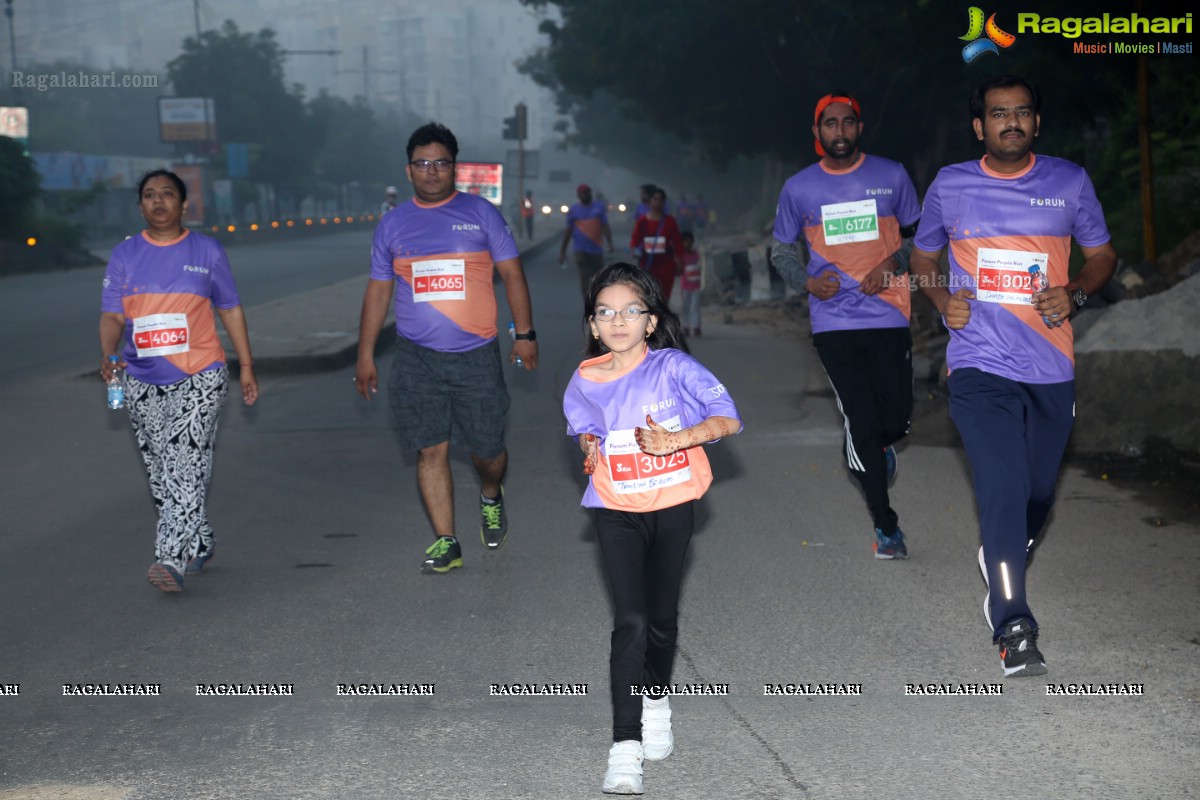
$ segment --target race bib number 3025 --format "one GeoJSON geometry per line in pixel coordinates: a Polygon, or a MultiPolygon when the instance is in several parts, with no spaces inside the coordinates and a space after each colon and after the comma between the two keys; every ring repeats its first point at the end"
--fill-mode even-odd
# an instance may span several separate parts
{"type": "Polygon", "coordinates": [[[1037,265],[1043,274],[1048,274],[1048,253],[990,248],[979,248],[977,258],[977,299],[986,302],[1009,304],[1030,304],[1032,296],[1029,267],[1037,265]]]}
{"type": "MultiPolygon", "coordinates": [[[[686,450],[681,450],[666,456],[655,456],[643,452],[637,444],[633,429],[611,431],[605,441],[605,455],[608,462],[614,490],[618,495],[650,491],[655,489],[687,482],[691,477],[690,464],[686,450]]],[[[670,431],[680,431],[680,420],[677,416],[658,424],[670,431]]]]}
{"type": "Polygon", "coordinates": [[[413,285],[413,298],[415,302],[426,302],[438,300],[466,300],[465,273],[465,261],[461,259],[436,259],[424,261],[414,262],[412,266],[413,285]]]}
{"type": "Polygon", "coordinates": [[[139,357],[163,356],[189,352],[189,329],[186,314],[178,313],[163,313],[134,318],[132,326],[133,341],[139,357]]]}

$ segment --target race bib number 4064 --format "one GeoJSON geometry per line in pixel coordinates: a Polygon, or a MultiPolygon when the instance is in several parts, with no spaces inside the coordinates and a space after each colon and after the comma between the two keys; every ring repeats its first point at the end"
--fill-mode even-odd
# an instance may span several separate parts
{"type": "Polygon", "coordinates": [[[189,329],[186,314],[178,313],[163,313],[134,318],[132,326],[133,341],[139,357],[163,356],[189,352],[189,329]]]}
{"type": "Polygon", "coordinates": [[[877,240],[879,236],[877,208],[875,199],[825,205],[821,207],[824,236],[827,245],[835,245],[877,240]]]}
{"type": "Polygon", "coordinates": [[[424,261],[414,262],[412,266],[413,285],[413,298],[415,302],[426,302],[438,300],[466,300],[465,273],[465,261],[461,259],[436,259],[424,261]]]}
{"type": "Polygon", "coordinates": [[[1037,265],[1043,274],[1048,274],[1048,254],[1035,252],[989,248],[979,248],[977,258],[977,299],[986,302],[1009,304],[1030,304],[1032,297],[1029,268],[1037,265]]]}
{"type": "MultiPolygon", "coordinates": [[[[690,464],[686,450],[681,450],[666,456],[655,456],[643,452],[637,444],[633,429],[611,431],[605,441],[605,455],[608,462],[614,490],[618,494],[638,493],[687,482],[691,477],[690,464]]],[[[677,416],[658,424],[670,431],[681,430],[680,420],[677,416]]]]}

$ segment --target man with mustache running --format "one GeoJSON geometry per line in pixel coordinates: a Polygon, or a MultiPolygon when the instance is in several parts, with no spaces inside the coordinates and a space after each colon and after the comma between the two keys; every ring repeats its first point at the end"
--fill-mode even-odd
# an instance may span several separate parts
{"type": "Polygon", "coordinates": [[[898,471],[894,444],[908,434],[913,406],[909,286],[897,277],[907,270],[907,257],[920,211],[911,179],[899,163],[861,152],[858,142],[863,129],[860,103],[846,91],[835,91],[816,102],[812,131],[820,161],[790,177],[780,193],[774,229],[773,265],[794,290],[808,295],[813,340],[844,417],[846,462],[864,492],[874,529],[873,548],[876,559],[907,559],[907,547],[888,493],[898,471]],[[810,257],[805,268],[797,241],[803,236],[810,257]]]}
{"type": "Polygon", "coordinates": [[[1025,579],[1028,560],[1053,504],[1055,484],[1074,419],[1074,370],[1072,318],[1113,275],[1117,259],[1093,185],[1082,167],[1061,159],[1033,154],[1032,147],[1040,127],[1040,98],[1035,88],[1017,76],[1003,75],[984,81],[970,97],[972,128],[986,150],[983,158],[942,168],[928,190],[912,257],[912,275],[951,329],[946,361],[949,369],[950,415],[960,433],[971,465],[980,527],[979,565],[989,589],[983,609],[993,643],[998,645],[1004,676],[1018,677],[1044,674],[1047,670],[1037,644],[1039,626],[1026,600],[1025,579]],[[1086,260],[1073,278],[1067,273],[1073,237],[1086,260]],[[949,281],[940,274],[939,259],[949,246],[949,281]],[[1038,291],[1030,277],[1035,270],[1048,279],[1049,288],[1038,291]]]}

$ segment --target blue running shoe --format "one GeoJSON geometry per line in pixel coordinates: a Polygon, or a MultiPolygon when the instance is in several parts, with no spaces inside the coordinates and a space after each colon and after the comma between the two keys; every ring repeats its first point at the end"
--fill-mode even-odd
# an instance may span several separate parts
{"type": "Polygon", "coordinates": [[[206,553],[194,557],[188,560],[184,572],[185,576],[197,575],[201,573],[207,563],[215,553],[211,550],[206,553]]]}
{"type": "Polygon", "coordinates": [[[881,529],[875,528],[876,541],[873,545],[875,558],[882,560],[907,559],[908,553],[902,532],[899,528],[890,536],[884,535],[881,529]]]}
{"type": "Polygon", "coordinates": [[[170,564],[158,561],[151,565],[148,571],[147,578],[152,585],[164,592],[180,592],[184,585],[184,578],[177,568],[170,564]]]}
{"type": "Polygon", "coordinates": [[[887,484],[889,489],[893,487],[898,476],[898,458],[894,446],[888,445],[884,450],[884,454],[886,466],[887,484]]]}

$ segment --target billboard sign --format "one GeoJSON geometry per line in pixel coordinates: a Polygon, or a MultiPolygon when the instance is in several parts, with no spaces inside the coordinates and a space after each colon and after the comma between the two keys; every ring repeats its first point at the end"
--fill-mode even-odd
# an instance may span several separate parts
{"type": "Polygon", "coordinates": [[[479,195],[499,207],[502,202],[502,185],[503,165],[498,163],[470,162],[457,162],[455,184],[457,190],[466,193],[479,195]]]}
{"type": "Polygon", "coordinates": [[[160,137],[163,142],[181,142],[217,140],[216,130],[215,109],[212,98],[190,97],[158,97],[160,129],[160,137]]]}
{"type": "Polygon", "coordinates": [[[0,107],[0,136],[16,139],[27,150],[29,133],[28,116],[28,108],[20,106],[16,107],[0,107]]]}

